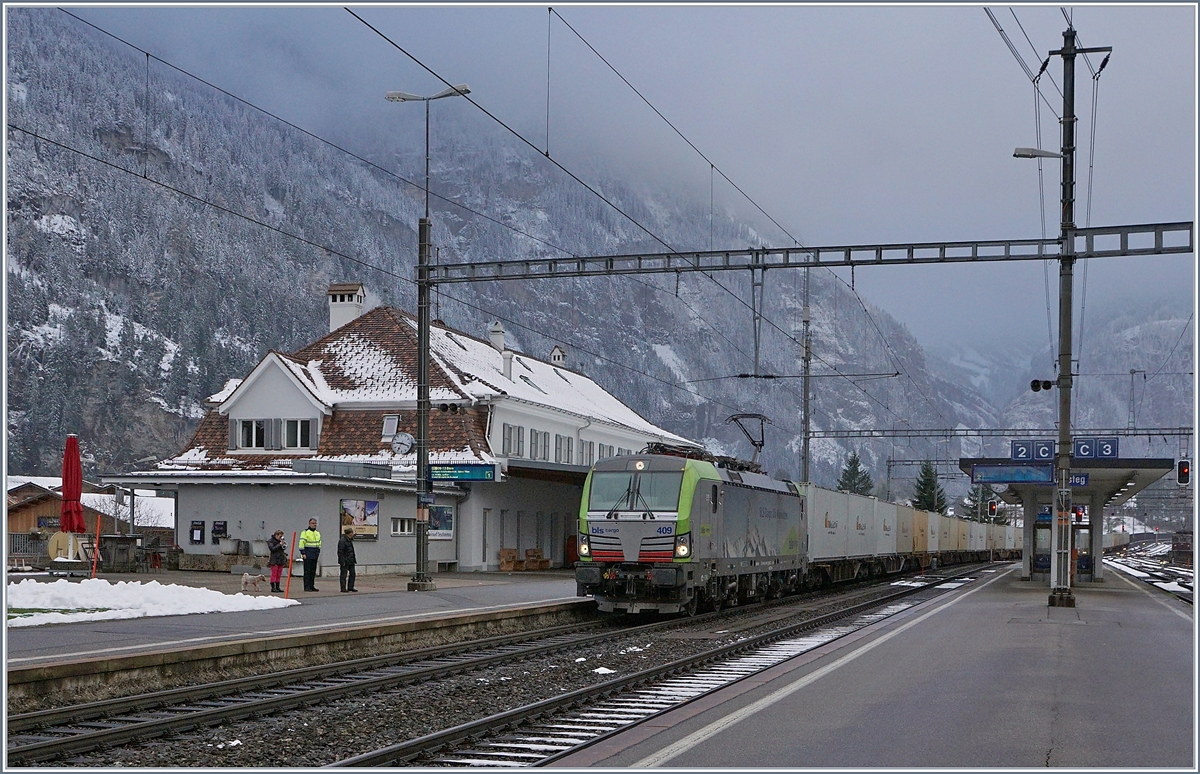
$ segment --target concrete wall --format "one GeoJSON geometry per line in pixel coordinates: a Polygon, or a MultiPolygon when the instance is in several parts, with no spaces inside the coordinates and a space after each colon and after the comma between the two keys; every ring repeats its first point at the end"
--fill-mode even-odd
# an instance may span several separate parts
{"type": "Polygon", "coordinates": [[[458,555],[459,569],[463,571],[497,571],[499,567],[499,549],[514,548],[520,557],[524,557],[526,549],[541,548],[545,558],[550,559],[552,567],[562,567],[565,560],[564,550],[567,537],[575,534],[583,487],[513,477],[501,483],[474,482],[470,484],[470,495],[459,507],[458,555]]]}
{"type": "MultiPolygon", "coordinates": [[[[414,518],[416,511],[415,493],[314,485],[184,485],[179,486],[177,543],[189,554],[220,554],[220,546],[212,543],[213,521],[227,521],[229,537],[248,541],[265,540],[277,529],[282,529],[290,545],[293,533],[306,529],[309,518],[316,518],[322,537],[322,549],[319,562],[324,574],[337,573],[336,547],[340,532],[339,509],[341,499],[374,500],[378,502],[379,537],[374,540],[358,536],[355,541],[358,574],[410,572],[415,568],[415,535],[391,535],[392,518],[414,518]],[[189,530],[192,520],[205,521],[205,543],[191,544],[189,530]]],[[[463,527],[457,515],[454,539],[429,541],[430,570],[436,571],[439,563],[457,562],[457,544],[463,527]]],[[[451,504],[453,499],[439,494],[437,504],[451,504]]]]}

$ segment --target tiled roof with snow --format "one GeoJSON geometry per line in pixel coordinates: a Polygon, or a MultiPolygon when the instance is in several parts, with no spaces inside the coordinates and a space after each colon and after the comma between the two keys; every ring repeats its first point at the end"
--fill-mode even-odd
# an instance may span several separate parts
{"type": "MultiPolygon", "coordinates": [[[[430,325],[430,394],[432,402],[492,398],[504,394],[523,401],[608,423],[675,443],[692,444],[687,440],[651,424],[588,377],[518,352],[514,354],[511,380],[503,375],[503,355],[488,342],[438,325],[430,325]]],[[[416,319],[391,307],[377,307],[289,357],[297,367],[304,363],[307,378],[318,395],[330,403],[387,401],[416,402],[416,319]],[[320,375],[329,392],[321,393],[320,375]]]]}
{"type": "MultiPolygon", "coordinates": [[[[322,430],[316,452],[304,450],[295,454],[227,454],[228,420],[215,411],[204,418],[191,442],[177,457],[161,462],[159,468],[223,469],[242,470],[265,467],[282,458],[305,457],[391,463],[398,472],[411,466],[413,454],[396,458],[382,437],[382,421],[385,414],[400,414],[399,430],[415,434],[415,412],[395,410],[394,405],[415,404],[417,396],[417,322],[412,316],[387,306],[370,310],[330,334],[291,354],[270,353],[321,405],[333,409],[322,430]]],[[[514,352],[510,379],[503,375],[503,355],[486,341],[437,325],[430,325],[430,397],[432,403],[485,401],[502,396],[624,429],[675,444],[695,444],[650,423],[587,376],[514,352]]],[[[430,461],[450,463],[495,462],[486,439],[486,411],[467,408],[457,413],[430,413],[430,461]]],[[[230,380],[216,397],[230,398],[242,380],[230,380]]]]}

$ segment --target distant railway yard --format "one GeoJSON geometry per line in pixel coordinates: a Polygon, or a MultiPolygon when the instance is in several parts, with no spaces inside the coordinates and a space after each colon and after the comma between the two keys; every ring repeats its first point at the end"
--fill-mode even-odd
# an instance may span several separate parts
{"type": "Polygon", "coordinates": [[[1172,555],[1177,553],[1170,542],[1146,542],[1129,545],[1122,553],[1106,558],[1106,563],[1148,584],[1174,595],[1190,604],[1194,603],[1194,567],[1172,563],[1172,555]]]}

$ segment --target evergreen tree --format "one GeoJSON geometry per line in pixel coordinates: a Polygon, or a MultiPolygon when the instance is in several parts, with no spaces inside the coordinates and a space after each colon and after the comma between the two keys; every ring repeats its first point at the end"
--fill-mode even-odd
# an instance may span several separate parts
{"type": "Polygon", "coordinates": [[[922,464],[915,486],[912,507],[945,515],[948,508],[947,500],[944,491],[937,481],[936,469],[931,461],[925,460],[922,464]]]}
{"type": "Polygon", "coordinates": [[[861,466],[860,459],[856,451],[852,451],[846,461],[836,486],[837,490],[850,493],[869,496],[874,488],[873,482],[868,472],[861,466]]]}

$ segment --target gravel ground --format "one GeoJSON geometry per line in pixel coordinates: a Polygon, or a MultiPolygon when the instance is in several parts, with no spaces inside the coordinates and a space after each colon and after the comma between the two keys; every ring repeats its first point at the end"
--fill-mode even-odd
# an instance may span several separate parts
{"type": "Polygon", "coordinates": [[[690,624],[683,620],[678,627],[637,635],[615,635],[606,642],[434,681],[331,702],[303,710],[201,730],[192,734],[89,754],[50,765],[98,767],[315,767],[474,720],[692,655],[800,620],[822,615],[861,601],[890,594],[893,588],[886,586],[837,595],[798,600],[795,615],[781,618],[784,609],[751,607],[723,617],[718,624],[690,624]],[[694,638],[680,637],[693,627],[710,630],[709,636],[694,638]]]}

